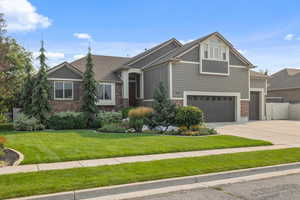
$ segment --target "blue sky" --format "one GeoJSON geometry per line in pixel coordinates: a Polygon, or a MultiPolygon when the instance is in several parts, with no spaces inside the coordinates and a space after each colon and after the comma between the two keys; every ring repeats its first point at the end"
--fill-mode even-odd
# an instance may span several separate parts
{"type": "Polygon", "coordinates": [[[9,34],[17,39],[26,48],[33,52],[37,52],[42,35],[45,41],[49,59],[48,64],[52,66],[65,60],[70,61],[87,53],[88,40],[91,40],[92,49],[94,54],[122,56],[133,56],[140,52],[172,37],[184,42],[194,39],[218,30],[223,35],[254,64],[260,69],[267,69],[274,72],[284,67],[300,67],[300,1],[290,1],[262,0],[258,1],[236,0],[212,0],[208,1],[192,0],[125,0],[121,1],[113,0],[107,1],[91,0],[85,1],[73,0],[0,0],[0,11],[6,14],[9,34]]]}

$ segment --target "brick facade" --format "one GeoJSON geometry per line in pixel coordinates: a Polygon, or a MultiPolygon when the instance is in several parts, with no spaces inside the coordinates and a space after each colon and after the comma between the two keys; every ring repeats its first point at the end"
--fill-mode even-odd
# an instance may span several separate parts
{"type": "Polygon", "coordinates": [[[52,112],[63,112],[70,111],[79,112],[81,107],[81,103],[80,101],[66,100],[50,100],[49,102],[52,107],[52,112]]]}
{"type": "Polygon", "coordinates": [[[175,106],[183,106],[183,100],[172,100],[173,103],[177,105],[175,106]]]}
{"type": "MultiPolygon", "coordinates": [[[[49,102],[52,107],[52,112],[63,112],[70,111],[79,112],[81,107],[81,102],[83,92],[81,91],[83,90],[81,86],[80,88],[80,92],[79,90],[80,98],[79,100],[53,100],[55,99],[49,100],[49,102]]],[[[125,106],[123,106],[122,91],[122,83],[117,82],[115,86],[116,104],[115,106],[98,106],[96,107],[100,110],[109,111],[115,111],[119,110],[125,106]]]]}
{"type": "Polygon", "coordinates": [[[240,109],[241,113],[241,117],[248,117],[249,115],[249,101],[242,101],[240,102],[241,106],[240,109]]]}

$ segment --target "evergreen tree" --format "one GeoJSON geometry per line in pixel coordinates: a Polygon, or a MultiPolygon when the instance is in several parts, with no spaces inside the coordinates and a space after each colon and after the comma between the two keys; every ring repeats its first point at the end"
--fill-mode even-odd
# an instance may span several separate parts
{"type": "Polygon", "coordinates": [[[96,100],[96,82],[94,78],[93,64],[91,50],[89,47],[89,49],[86,60],[86,67],[85,71],[83,75],[83,98],[82,105],[81,109],[84,115],[87,122],[87,123],[88,128],[95,119],[97,113],[96,100]]]}
{"type": "Polygon", "coordinates": [[[153,107],[154,111],[151,122],[155,123],[151,126],[160,126],[165,127],[165,132],[168,128],[168,127],[175,123],[176,105],[169,100],[168,97],[167,92],[162,82],[160,82],[159,86],[154,92],[154,98],[153,107]]]}
{"type": "Polygon", "coordinates": [[[32,74],[33,68],[30,62],[31,61],[28,61],[25,66],[25,72],[26,74],[23,87],[21,94],[21,100],[22,112],[23,112],[27,115],[31,115],[32,113],[32,97],[33,89],[34,85],[33,78],[32,74]]]}
{"type": "Polygon", "coordinates": [[[49,83],[47,79],[47,68],[48,68],[45,62],[46,61],[45,50],[43,40],[41,43],[40,55],[38,58],[40,61],[40,68],[37,74],[36,78],[34,82],[34,87],[32,97],[32,116],[39,120],[42,124],[46,125],[47,123],[48,115],[51,110],[51,108],[48,101],[49,91],[49,83]]]}

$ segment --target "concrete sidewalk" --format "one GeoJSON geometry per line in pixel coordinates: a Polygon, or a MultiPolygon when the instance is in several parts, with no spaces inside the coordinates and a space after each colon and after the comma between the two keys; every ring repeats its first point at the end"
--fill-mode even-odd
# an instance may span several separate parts
{"type": "Polygon", "coordinates": [[[274,145],[270,146],[247,147],[237,148],[219,149],[211,150],[207,150],[186,152],[170,153],[160,154],[144,155],[138,156],[122,157],[101,159],[85,160],[65,162],[39,164],[37,164],[14,166],[0,168],[0,175],[5,174],[19,173],[26,172],[34,172],[48,170],[54,170],[74,168],[85,167],[90,167],[108,165],[112,165],[116,164],[137,162],[150,161],[168,159],[176,158],[193,157],[212,155],[232,153],[245,152],[255,151],[260,150],[264,150],[281,149],[285,148],[298,147],[291,145],[274,145]]]}
{"type": "Polygon", "coordinates": [[[300,162],[294,163],[271,166],[236,170],[232,171],[212,173],[192,176],[181,177],[150,181],[103,187],[79,190],[50,194],[27,197],[12,199],[10,200],[80,200],[109,200],[134,199],[142,197],[179,191],[204,188],[218,187],[224,185],[249,181],[258,180],[275,177],[288,175],[299,174],[300,172],[300,162]]]}

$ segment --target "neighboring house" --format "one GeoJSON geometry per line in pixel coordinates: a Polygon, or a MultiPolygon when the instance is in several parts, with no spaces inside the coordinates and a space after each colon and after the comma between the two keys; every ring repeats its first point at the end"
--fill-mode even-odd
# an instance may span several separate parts
{"type": "Polygon", "coordinates": [[[282,70],[271,75],[268,84],[268,99],[271,101],[277,101],[295,103],[300,102],[300,69],[286,68],[282,70]]]}
{"type": "MultiPolygon", "coordinates": [[[[96,81],[98,82],[97,91],[97,103],[99,109],[112,110],[117,110],[122,107],[142,105],[151,106],[153,99],[153,94],[159,83],[163,82],[167,90],[169,98],[175,103],[180,106],[191,105],[197,106],[203,110],[205,114],[206,121],[211,122],[241,121],[265,119],[265,100],[267,81],[268,77],[263,74],[250,70],[255,67],[230,44],[220,33],[216,32],[183,45],[173,38],[131,58],[93,55],[94,68],[96,81]]],[[[82,91],[82,76],[85,66],[85,58],[80,59],[70,63],[65,62],[49,70],[48,75],[52,85],[50,102],[53,106],[55,111],[79,110],[81,101],[82,91]]]]}

